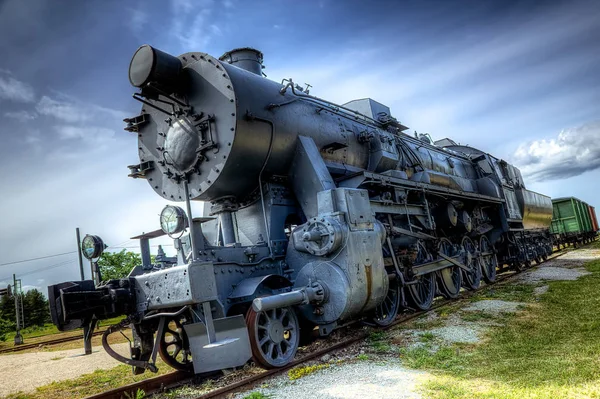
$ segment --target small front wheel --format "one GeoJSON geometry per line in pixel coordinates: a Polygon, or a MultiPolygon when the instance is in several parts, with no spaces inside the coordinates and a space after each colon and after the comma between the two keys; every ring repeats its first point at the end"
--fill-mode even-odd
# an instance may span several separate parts
{"type": "Polygon", "coordinates": [[[256,364],[267,369],[277,368],[285,366],[293,360],[299,345],[300,331],[299,322],[294,310],[290,307],[275,309],[260,312],[256,312],[250,307],[246,316],[246,323],[248,330],[253,357],[256,364]]]}

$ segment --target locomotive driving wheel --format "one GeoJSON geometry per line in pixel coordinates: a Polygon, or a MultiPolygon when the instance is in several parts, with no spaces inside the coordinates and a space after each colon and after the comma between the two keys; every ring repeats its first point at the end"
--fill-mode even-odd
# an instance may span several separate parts
{"type": "Polygon", "coordinates": [[[372,321],[379,326],[388,326],[395,320],[400,307],[401,287],[397,278],[395,278],[389,281],[389,286],[387,294],[383,302],[376,307],[374,317],[373,315],[372,321]]]}
{"type": "Polygon", "coordinates": [[[159,353],[164,362],[171,367],[177,370],[185,372],[193,372],[193,364],[190,351],[188,338],[183,327],[183,323],[187,322],[187,316],[185,314],[172,318],[166,319],[164,330],[159,338],[159,353]]]}
{"type": "Polygon", "coordinates": [[[481,255],[481,262],[482,276],[488,284],[495,282],[496,278],[497,264],[497,257],[491,244],[489,240],[486,236],[481,236],[479,243],[479,248],[481,255]]]}
{"type": "Polygon", "coordinates": [[[249,309],[246,318],[253,358],[256,364],[268,369],[283,367],[293,360],[299,345],[300,330],[298,319],[294,311],[291,307],[286,307],[259,312],[255,312],[252,308],[249,309]]]}
{"type": "MultiPolygon", "coordinates": [[[[407,286],[406,292],[409,301],[411,305],[420,310],[427,310],[431,307],[436,291],[436,280],[435,273],[428,273],[416,277],[414,281],[410,282],[407,286]]],[[[433,258],[422,243],[419,241],[417,255],[413,265],[417,265],[429,262],[433,260],[433,258]]]]}
{"type": "Polygon", "coordinates": [[[478,257],[476,257],[476,248],[474,243],[468,236],[464,236],[461,243],[464,253],[463,260],[463,264],[468,267],[471,271],[463,271],[464,277],[463,283],[467,289],[476,290],[480,287],[482,274],[480,261],[478,257]]]}
{"type": "MultiPolygon", "coordinates": [[[[452,299],[458,297],[460,291],[462,280],[462,273],[460,267],[453,265],[436,272],[438,277],[439,287],[441,293],[444,297],[452,299]]],[[[446,256],[451,257],[454,255],[454,246],[447,238],[441,238],[438,247],[438,251],[446,256]]]]}

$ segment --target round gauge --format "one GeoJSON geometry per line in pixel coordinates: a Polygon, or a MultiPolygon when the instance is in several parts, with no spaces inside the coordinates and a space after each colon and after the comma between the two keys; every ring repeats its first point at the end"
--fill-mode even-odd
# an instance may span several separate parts
{"type": "Polygon", "coordinates": [[[160,218],[160,224],[163,231],[169,235],[180,233],[186,228],[186,215],[183,209],[176,206],[168,205],[161,211],[160,218]]]}
{"type": "Polygon", "coordinates": [[[103,241],[99,236],[91,235],[86,235],[83,239],[81,245],[81,250],[84,257],[90,260],[96,258],[100,257],[105,247],[103,241]]]}

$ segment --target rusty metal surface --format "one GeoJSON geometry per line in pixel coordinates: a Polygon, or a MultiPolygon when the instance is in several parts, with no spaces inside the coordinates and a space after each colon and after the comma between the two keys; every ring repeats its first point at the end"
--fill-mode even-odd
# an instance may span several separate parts
{"type": "Polygon", "coordinates": [[[138,390],[142,390],[147,393],[153,392],[179,385],[192,380],[190,374],[179,372],[175,372],[148,379],[138,382],[130,384],[94,395],[86,397],[85,399],[120,399],[128,397],[135,398],[138,390]]]}

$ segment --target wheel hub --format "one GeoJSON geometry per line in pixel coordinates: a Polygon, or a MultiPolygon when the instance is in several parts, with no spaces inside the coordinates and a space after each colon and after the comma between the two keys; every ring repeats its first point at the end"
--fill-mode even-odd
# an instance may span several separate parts
{"type": "Polygon", "coordinates": [[[277,344],[283,341],[284,337],[284,329],[283,324],[278,320],[277,320],[270,322],[268,328],[269,336],[270,340],[277,344]]]}

